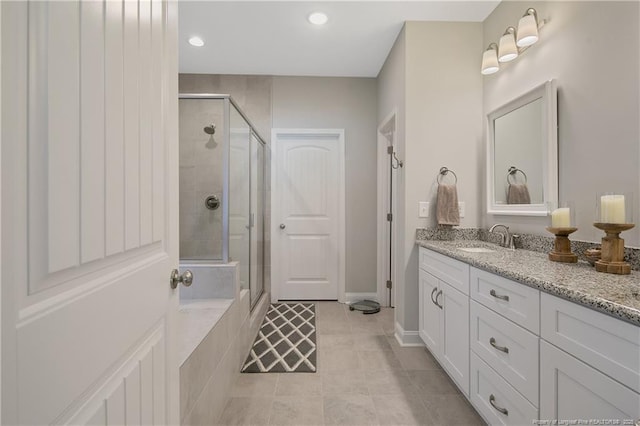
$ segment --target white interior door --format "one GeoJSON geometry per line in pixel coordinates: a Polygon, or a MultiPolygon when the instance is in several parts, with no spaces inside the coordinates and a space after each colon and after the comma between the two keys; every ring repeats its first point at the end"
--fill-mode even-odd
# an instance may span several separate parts
{"type": "Polygon", "coordinates": [[[177,4],[158,0],[123,1],[1,2],[2,11],[2,295],[2,424],[174,424],[179,422],[178,368],[173,328],[177,305],[177,292],[169,287],[169,273],[178,264],[177,23],[177,4]]]}
{"type": "Polygon", "coordinates": [[[272,173],[272,287],[274,300],[293,300],[344,299],[344,130],[277,130],[273,132],[272,141],[274,151],[272,173]]]}

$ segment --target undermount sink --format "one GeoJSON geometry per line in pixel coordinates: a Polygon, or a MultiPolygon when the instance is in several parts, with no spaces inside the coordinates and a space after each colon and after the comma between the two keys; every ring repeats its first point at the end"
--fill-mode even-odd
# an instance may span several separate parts
{"type": "Polygon", "coordinates": [[[457,249],[459,250],[471,253],[491,253],[497,251],[492,249],[481,247],[461,247],[457,249]]]}

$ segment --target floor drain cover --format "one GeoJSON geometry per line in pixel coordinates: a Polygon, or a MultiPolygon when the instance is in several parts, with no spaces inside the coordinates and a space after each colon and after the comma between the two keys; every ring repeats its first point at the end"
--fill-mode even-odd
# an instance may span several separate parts
{"type": "Polygon", "coordinates": [[[380,305],[378,302],[369,300],[364,300],[362,301],[355,302],[349,305],[349,310],[352,311],[356,310],[361,311],[365,314],[372,314],[380,312],[380,305]]]}

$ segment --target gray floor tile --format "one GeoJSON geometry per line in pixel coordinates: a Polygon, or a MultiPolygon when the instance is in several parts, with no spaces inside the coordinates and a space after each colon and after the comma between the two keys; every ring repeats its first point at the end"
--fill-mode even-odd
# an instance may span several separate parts
{"type": "Polygon", "coordinates": [[[373,400],[380,424],[397,426],[404,425],[431,425],[435,424],[428,411],[416,393],[411,394],[399,395],[372,396],[373,400]]]}
{"type": "Polygon", "coordinates": [[[371,395],[400,395],[415,394],[419,392],[418,388],[414,384],[411,380],[407,372],[400,370],[393,370],[389,371],[365,371],[364,380],[368,390],[371,395]]]}
{"type": "Polygon", "coordinates": [[[353,396],[343,395],[341,396],[333,396],[323,397],[324,409],[324,417],[326,425],[347,425],[351,426],[360,425],[375,425],[379,424],[376,412],[371,397],[367,396],[353,396]]]}
{"type": "Polygon", "coordinates": [[[272,373],[247,373],[243,374],[240,374],[233,387],[230,396],[235,397],[260,397],[275,396],[275,389],[278,377],[278,374],[272,373]]]}
{"type": "Polygon", "coordinates": [[[396,357],[393,351],[358,351],[358,355],[360,359],[361,368],[369,371],[374,370],[400,370],[402,367],[399,361],[396,357]]]}
{"type": "Polygon", "coordinates": [[[315,397],[276,397],[273,401],[269,418],[269,425],[324,425],[323,403],[322,399],[315,397]]]}
{"type": "Polygon", "coordinates": [[[376,335],[362,334],[354,334],[353,337],[354,343],[354,347],[359,351],[391,351],[392,349],[391,345],[390,345],[386,336],[376,335]]]}
{"type": "Polygon", "coordinates": [[[347,306],[334,302],[317,302],[317,316],[318,372],[314,374],[292,373],[240,374],[221,419],[221,424],[238,425],[257,425],[269,423],[273,425],[431,425],[453,426],[458,425],[483,425],[482,420],[426,348],[402,347],[394,337],[394,309],[383,308],[379,314],[364,315],[360,312],[350,312],[347,306]]]}
{"type": "Polygon", "coordinates": [[[319,363],[318,370],[323,372],[338,371],[352,371],[361,369],[361,365],[360,360],[356,351],[349,349],[320,349],[318,355],[319,363]]]}
{"type": "Polygon", "coordinates": [[[408,373],[414,385],[417,386],[421,393],[425,395],[435,395],[448,394],[461,395],[458,389],[445,372],[441,370],[410,370],[408,373]]]}
{"type": "Polygon", "coordinates": [[[355,341],[355,337],[351,334],[325,334],[317,336],[317,346],[326,349],[354,349],[355,341]]]}
{"type": "Polygon", "coordinates": [[[443,426],[481,426],[486,424],[463,395],[447,394],[436,395],[432,394],[430,395],[422,395],[422,400],[435,424],[443,426]]]}
{"type": "Polygon", "coordinates": [[[278,379],[275,391],[275,396],[296,396],[300,397],[317,396],[321,396],[322,386],[322,380],[320,375],[313,373],[280,373],[278,379]]]}
{"type": "Polygon", "coordinates": [[[322,392],[323,396],[356,395],[369,395],[369,393],[365,373],[361,371],[334,371],[332,372],[328,372],[322,375],[322,392]]]}
{"type": "Polygon", "coordinates": [[[402,367],[406,370],[437,370],[442,368],[426,348],[412,347],[398,347],[394,348],[394,352],[402,367]]]}

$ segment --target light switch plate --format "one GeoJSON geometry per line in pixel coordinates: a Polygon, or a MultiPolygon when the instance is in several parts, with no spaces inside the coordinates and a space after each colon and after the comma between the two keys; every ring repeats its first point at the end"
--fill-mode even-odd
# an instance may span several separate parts
{"type": "Polygon", "coordinates": [[[459,216],[460,218],[464,218],[465,216],[465,202],[459,202],[458,205],[459,212],[459,216]]]}
{"type": "Polygon", "coordinates": [[[429,211],[430,203],[428,202],[419,202],[419,213],[418,217],[421,218],[428,218],[429,216],[429,211]]]}

